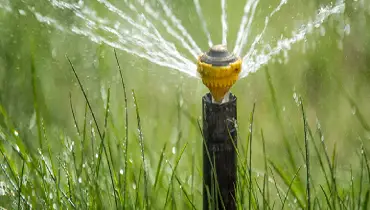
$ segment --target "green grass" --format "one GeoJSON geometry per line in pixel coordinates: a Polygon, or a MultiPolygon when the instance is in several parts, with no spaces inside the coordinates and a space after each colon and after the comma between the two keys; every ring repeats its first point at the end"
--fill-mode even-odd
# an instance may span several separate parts
{"type": "MultiPolygon", "coordinates": [[[[74,137],[68,137],[62,129],[58,131],[58,143],[53,143],[60,146],[59,153],[52,153],[48,133],[42,117],[36,114],[38,141],[37,150],[27,146],[20,137],[6,111],[1,107],[3,125],[1,129],[1,143],[0,150],[2,157],[1,167],[5,185],[5,192],[2,196],[1,205],[6,208],[71,208],[78,209],[103,208],[190,209],[201,209],[201,182],[200,160],[195,163],[198,170],[199,177],[195,179],[195,187],[186,180],[191,171],[178,171],[179,163],[187,160],[184,155],[189,148],[189,141],[185,140],[177,156],[172,154],[166,149],[167,142],[163,145],[159,160],[155,168],[148,166],[151,154],[146,151],[150,149],[141,124],[140,105],[133,90],[133,101],[136,111],[137,132],[133,141],[126,136],[114,135],[116,127],[113,118],[115,113],[110,112],[111,94],[108,88],[106,103],[100,110],[104,112],[103,124],[99,122],[82,82],[71,62],[70,65],[85,99],[86,105],[83,121],[83,129],[80,128],[71,98],[70,107],[76,130],[74,137]],[[139,154],[134,165],[127,155],[129,151],[139,154]],[[127,146],[136,144],[136,150],[127,146]],[[88,125],[88,118],[92,119],[88,125]]],[[[304,107],[304,101],[300,99],[303,136],[297,136],[299,142],[304,143],[305,153],[303,157],[290,160],[289,168],[283,168],[276,160],[269,158],[262,127],[260,137],[253,131],[255,114],[258,104],[253,107],[250,117],[249,132],[245,150],[238,148],[238,178],[236,202],[239,208],[256,209],[289,209],[293,208],[314,209],[368,209],[370,172],[366,151],[363,142],[358,155],[357,163],[352,164],[359,166],[355,173],[351,167],[350,186],[346,180],[337,180],[339,172],[336,149],[329,153],[319,123],[314,133],[308,124],[304,107]],[[259,171],[252,167],[252,141],[263,141],[263,171],[259,171]],[[316,168],[314,176],[311,168],[316,168]],[[319,182],[323,177],[325,182],[319,182]]],[[[275,92],[270,76],[267,76],[274,106],[278,107],[278,102],[274,96],[275,92]]],[[[286,143],[285,148],[288,153],[301,149],[286,143]]],[[[38,89],[35,77],[31,77],[34,90],[38,89]]],[[[34,105],[37,111],[37,92],[33,91],[35,100],[34,105]]],[[[125,131],[127,135],[129,121],[125,120],[125,131]]],[[[121,83],[125,93],[125,84],[122,77],[121,83]]],[[[118,71],[122,74],[117,56],[118,71]]],[[[33,64],[30,65],[34,75],[35,70],[33,64]]],[[[284,124],[281,120],[280,125],[284,129],[284,124]]],[[[291,157],[282,154],[282,158],[291,157]]],[[[123,95],[127,103],[127,95],[123,95]]],[[[125,107],[126,120],[128,114],[125,107]]],[[[201,139],[201,131],[197,134],[201,139]]]]}
{"type": "MultiPolygon", "coordinates": [[[[66,25],[77,23],[66,11],[56,11],[37,2],[11,0],[13,12],[9,13],[0,9],[0,207],[8,209],[68,209],[202,209],[202,131],[199,123],[201,114],[201,97],[208,91],[200,81],[120,51],[116,52],[108,46],[95,44],[81,36],[59,32],[55,28],[39,23],[32,14],[20,15],[19,10],[29,11],[28,4],[42,12],[56,18],[66,25]]],[[[289,60],[280,64],[281,55],[257,72],[236,83],[232,90],[238,98],[238,177],[236,203],[240,209],[368,209],[370,193],[369,139],[370,121],[369,103],[370,35],[368,3],[347,1],[345,13],[324,23],[325,36],[320,36],[319,29],[307,37],[307,48],[303,54],[302,43],[293,46],[289,53],[289,60]],[[351,27],[351,33],[345,37],[342,30],[348,23],[351,27]]],[[[275,45],[281,34],[288,36],[299,20],[305,22],[311,18],[319,6],[328,1],[289,1],[267,29],[265,41],[275,45]]],[[[169,5],[204,51],[208,47],[203,34],[199,33],[198,20],[190,15],[195,10],[185,1],[174,1],[169,5]]],[[[203,0],[202,5],[214,42],[220,39],[218,9],[213,0],[203,0]]],[[[229,42],[233,43],[245,1],[229,0],[229,42]]],[[[279,1],[262,1],[257,10],[251,37],[262,29],[265,17],[272,9],[268,6],[279,1]]],[[[102,15],[112,19],[111,14],[96,5],[91,5],[102,15]]],[[[217,189],[209,189],[206,193],[218,195],[217,189]]]]}

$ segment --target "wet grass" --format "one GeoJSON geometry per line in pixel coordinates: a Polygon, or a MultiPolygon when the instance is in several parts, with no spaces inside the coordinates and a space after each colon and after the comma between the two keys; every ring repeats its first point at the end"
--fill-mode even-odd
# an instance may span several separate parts
{"type": "MultiPolygon", "coordinates": [[[[4,208],[15,209],[45,208],[52,209],[201,209],[202,183],[201,160],[194,161],[193,140],[178,136],[178,152],[169,152],[167,141],[161,146],[161,151],[151,151],[152,137],[145,135],[142,122],[146,120],[140,113],[141,105],[134,90],[132,90],[132,102],[135,108],[136,118],[136,127],[129,126],[128,97],[119,58],[115,54],[120,80],[123,90],[124,112],[124,124],[121,129],[115,125],[116,113],[112,113],[109,106],[112,101],[110,88],[107,89],[105,102],[101,108],[95,110],[89,98],[89,94],[71,61],[67,58],[85,102],[84,113],[80,115],[76,112],[71,94],[69,100],[75,132],[74,136],[69,136],[60,128],[56,130],[46,125],[43,118],[39,113],[37,85],[35,74],[36,70],[31,62],[33,93],[38,144],[36,148],[30,146],[22,138],[19,132],[26,132],[15,128],[5,109],[0,106],[2,124],[0,128],[1,176],[3,185],[0,203],[4,208]],[[130,128],[137,141],[129,138],[130,128]],[[51,138],[55,139],[53,145],[59,147],[57,150],[51,146],[51,138]],[[183,162],[192,167],[184,171],[183,162]],[[123,135],[119,134],[118,129],[124,130],[123,135]],[[53,129],[51,135],[48,129],[53,129]]],[[[287,160],[286,164],[268,155],[273,148],[267,147],[263,127],[259,133],[255,131],[255,121],[258,117],[258,102],[253,105],[248,126],[239,124],[237,129],[248,129],[248,136],[239,136],[237,140],[238,176],[236,204],[241,209],[368,209],[370,193],[370,170],[365,142],[360,136],[361,146],[358,150],[357,161],[350,170],[349,179],[337,178],[346,173],[338,163],[336,146],[330,153],[323,136],[323,129],[318,120],[314,130],[309,124],[305,108],[305,100],[299,98],[296,112],[301,115],[302,132],[292,137],[285,133],[288,128],[282,118],[273,81],[266,68],[266,80],[277,120],[282,132],[285,151],[280,153],[280,158],[287,160]],[[262,142],[261,161],[256,161],[252,158],[256,152],[253,142],[262,142]],[[303,145],[304,150],[298,145],[291,144],[296,141],[303,145]]],[[[202,139],[202,129],[197,119],[180,107],[176,107],[180,113],[184,112],[188,122],[196,130],[198,138],[202,139]]],[[[358,109],[356,115],[364,130],[368,126],[365,118],[358,109]]],[[[204,192],[221,196],[219,188],[204,192]]],[[[349,103],[358,108],[354,100],[348,99],[349,103]]]]}

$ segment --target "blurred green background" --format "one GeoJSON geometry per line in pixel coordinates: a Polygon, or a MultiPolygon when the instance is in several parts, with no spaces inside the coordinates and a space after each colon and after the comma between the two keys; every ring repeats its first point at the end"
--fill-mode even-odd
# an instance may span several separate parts
{"type": "MultiPolygon", "coordinates": [[[[277,56],[255,73],[238,81],[231,91],[238,97],[239,142],[244,148],[248,136],[249,116],[254,103],[256,103],[253,154],[255,171],[263,170],[261,134],[263,130],[269,157],[285,167],[288,157],[284,143],[284,136],[292,146],[298,163],[304,163],[298,148],[303,148],[303,126],[301,110],[297,100],[301,95],[306,110],[308,123],[315,134],[319,123],[330,153],[336,144],[339,170],[343,172],[337,179],[348,180],[350,167],[357,167],[361,141],[365,142],[365,147],[369,149],[370,129],[370,79],[370,1],[345,1],[345,10],[343,14],[331,16],[302,41],[292,46],[288,53],[288,59],[284,59],[283,53],[277,56]],[[268,79],[269,73],[276,99],[275,105],[268,79]]],[[[85,37],[68,32],[62,32],[47,24],[39,22],[32,11],[54,18],[66,27],[76,24],[85,24],[70,11],[53,8],[49,1],[13,0],[0,0],[0,103],[5,109],[22,139],[33,149],[38,148],[31,66],[32,57],[35,64],[35,84],[39,110],[46,126],[52,149],[57,155],[63,149],[58,138],[61,132],[73,138],[77,135],[70,108],[69,93],[71,96],[78,124],[82,127],[85,105],[85,101],[65,55],[71,59],[92,103],[100,125],[104,125],[104,107],[107,89],[111,89],[110,131],[112,138],[122,139],[124,135],[124,96],[112,47],[92,42],[85,37]]],[[[117,51],[128,93],[129,126],[130,142],[129,156],[133,162],[133,167],[139,167],[140,155],[135,109],[130,90],[135,90],[138,100],[146,150],[148,154],[148,167],[154,170],[158,162],[161,149],[166,142],[168,154],[175,154],[185,142],[189,143],[178,170],[188,172],[192,166],[201,169],[201,156],[202,140],[195,121],[201,116],[201,98],[207,91],[201,81],[169,68],[162,67],[122,51],[117,51]]],[[[272,19],[263,38],[264,42],[275,46],[280,37],[290,37],[293,31],[314,18],[321,6],[336,4],[326,0],[290,0],[272,19]]],[[[203,32],[193,4],[188,0],[166,0],[169,6],[203,51],[208,51],[207,39],[203,32]]],[[[212,0],[200,0],[206,22],[214,43],[221,43],[220,4],[212,0]]],[[[245,0],[228,0],[228,40],[230,51],[233,47],[245,4],[245,0]]],[[[276,0],[261,0],[257,10],[247,48],[255,36],[262,30],[265,18],[280,2],[276,0]]],[[[98,15],[112,22],[121,20],[96,1],[83,3],[94,9],[98,15]]],[[[123,0],[109,1],[135,19],[138,15],[129,11],[123,0]]],[[[154,9],[162,11],[157,1],[150,1],[154,9]]],[[[181,52],[185,52],[179,43],[175,43],[181,52]]],[[[77,0],[63,0],[70,3],[78,3],[77,0]]],[[[186,178],[190,174],[182,173],[180,177],[186,178]]],[[[120,26],[131,30],[127,23],[120,26]]],[[[166,34],[164,28],[158,28],[161,33],[166,34]]]]}

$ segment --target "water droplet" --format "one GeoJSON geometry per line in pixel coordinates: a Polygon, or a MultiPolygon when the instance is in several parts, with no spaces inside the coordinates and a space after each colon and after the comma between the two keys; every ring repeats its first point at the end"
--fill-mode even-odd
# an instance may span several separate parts
{"type": "Polygon", "coordinates": [[[122,176],[124,172],[123,168],[122,170],[121,168],[119,173],[120,173],[122,176]]]}
{"type": "Polygon", "coordinates": [[[134,182],[132,185],[133,190],[134,189],[135,190],[137,186],[136,185],[134,182]]]}
{"type": "Polygon", "coordinates": [[[17,152],[20,152],[20,150],[18,146],[19,145],[15,145],[14,148],[17,152]]]}
{"type": "Polygon", "coordinates": [[[57,209],[57,206],[54,202],[53,205],[53,209],[57,209]]]}
{"type": "Polygon", "coordinates": [[[49,193],[49,198],[52,199],[53,199],[53,194],[51,193],[49,193]]]}
{"type": "Polygon", "coordinates": [[[299,98],[296,92],[293,93],[293,98],[296,104],[299,105],[299,98]]]}
{"type": "Polygon", "coordinates": [[[6,187],[5,182],[0,182],[0,196],[4,196],[6,193],[5,189],[6,187]]]}
{"type": "Polygon", "coordinates": [[[176,154],[176,147],[172,147],[172,154],[176,154]]]}
{"type": "Polygon", "coordinates": [[[78,179],[79,184],[80,183],[82,183],[82,178],[80,176],[78,179]]]}
{"type": "Polygon", "coordinates": [[[19,134],[18,131],[14,130],[14,135],[18,137],[19,134]]]}
{"type": "Polygon", "coordinates": [[[100,156],[96,153],[95,156],[96,159],[100,156]]]}
{"type": "Polygon", "coordinates": [[[25,11],[20,9],[19,11],[18,9],[19,14],[23,16],[27,15],[26,14],[26,12],[25,11]]]}
{"type": "Polygon", "coordinates": [[[84,168],[86,167],[85,163],[81,166],[84,168]]]}
{"type": "Polygon", "coordinates": [[[354,116],[356,113],[356,107],[352,107],[351,112],[354,116]]]}

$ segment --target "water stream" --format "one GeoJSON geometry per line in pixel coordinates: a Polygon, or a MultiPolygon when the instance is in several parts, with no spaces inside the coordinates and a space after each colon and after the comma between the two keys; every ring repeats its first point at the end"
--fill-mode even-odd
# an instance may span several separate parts
{"type": "MultiPolygon", "coordinates": [[[[69,23],[51,15],[43,13],[40,8],[36,8],[32,6],[26,6],[27,11],[17,11],[22,15],[32,15],[40,22],[51,26],[63,32],[81,35],[96,43],[102,43],[142,58],[161,66],[180,71],[192,77],[198,77],[195,63],[198,56],[209,49],[201,49],[178,17],[174,13],[166,0],[158,0],[161,10],[157,9],[150,3],[144,0],[136,1],[123,0],[116,5],[107,0],[92,0],[103,7],[110,15],[106,17],[99,16],[86,0],[80,0],[76,3],[70,3],[66,0],[47,0],[47,4],[57,11],[67,11],[73,14],[76,21],[69,23]],[[125,8],[121,10],[118,6],[125,8]]],[[[313,29],[318,28],[333,14],[340,14],[344,12],[345,4],[341,1],[319,8],[316,15],[309,21],[293,31],[291,37],[281,37],[273,47],[270,43],[262,45],[265,32],[268,27],[270,20],[284,5],[289,4],[288,0],[282,0],[265,18],[263,28],[255,37],[251,38],[252,24],[259,6],[262,0],[246,0],[234,46],[233,52],[243,58],[243,69],[239,78],[245,77],[250,73],[255,72],[270,61],[273,57],[283,52],[286,54],[290,49],[292,45],[305,39],[308,34],[312,33],[313,29]],[[249,48],[245,53],[244,50],[248,43],[249,48]]],[[[228,25],[227,14],[227,0],[219,0],[221,9],[220,20],[222,39],[222,44],[227,44],[233,37],[228,36],[229,29],[234,25],[228,25]]],[[[202,11],[201,2],[197,0],[193,0],[195,10],[199,19],[201,27],[209,46],[213,45],[211,34],[208,29],[206,20],[202,11]]],[[[7,0],[0,0],[0,10],[10,13],[14,12],[11,2],[7,0]]]]}

